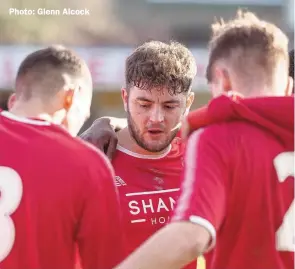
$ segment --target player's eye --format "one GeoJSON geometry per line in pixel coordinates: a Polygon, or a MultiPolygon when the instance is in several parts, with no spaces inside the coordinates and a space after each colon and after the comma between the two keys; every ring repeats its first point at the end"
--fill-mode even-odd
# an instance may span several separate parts
{"type": "Polygon", "coordinates": [[[151,106],[151,104],[145,103],[139,103],[139,106],[142,108],[150,108],[151,106]]]}
{"type": "Polygon", "coordinates": [[[177,108],[175,106],[167,105],[165,105],[164,108],[168,110],[171,110],[177,108]]]}

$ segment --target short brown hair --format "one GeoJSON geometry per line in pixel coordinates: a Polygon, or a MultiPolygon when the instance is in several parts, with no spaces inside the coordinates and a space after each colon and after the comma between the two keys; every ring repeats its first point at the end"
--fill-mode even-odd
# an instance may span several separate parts
{"type": "Polygon", "coordinates": [[[175,42],[165,43],[158,41],[151,41],[145,43],[137,48],[126,60],[125,73],[126,86],[128,90],[132,85],[145,90],[153,88],[162,89],[163,87],[167,88],[170,94],[173,95],[181,93],[188,93],[191,89],[193,80],[196,75],[196,62],[191,52],[182,44],[175,42]]]}
{"type": "Polygon", "coordinates": [[[72,79],[82,79],[86,78],[88,83],[92,83],[89,70],[84,60],[73,51],[60,45],[52,46],[38,50],[28,55],[21,64],[18,70],[16,80],[17,85],[19,80],[20,87],[16,87],[16,94],[20,94],[27,99],[31,97],[34,86],[37,85],[38,91],[36,94],[40,96],[50,96],[55,94],[65,84],[65,80],[64,76],[65,74],[72,79]]]}
{"type": "Polygon", "coordinates": [[[207,76],[208,82],[212,81],[212,67],[216,61],[225,59],[227,63],[230,63],[239,76],[245,78],[249,81],[254,80],[254,75],[264,75],[263,80],[270,86],[274,81],[274,77],[275,71],[279,63],[283,60],[286,68],[286,74],[288,69],[288,39],[284,33],[277,27],[273,24],[261,20],[252,13],[239,10],[237,13],[236,18],[227,22],[222,21],[212,24],[213,35],[209,44],[209,63],[207,69],[207,76]]]}

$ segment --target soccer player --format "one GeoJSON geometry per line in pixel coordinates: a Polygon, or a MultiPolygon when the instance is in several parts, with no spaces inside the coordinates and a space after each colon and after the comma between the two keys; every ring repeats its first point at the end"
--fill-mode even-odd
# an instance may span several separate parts
{"type": "Polygon", "coordinates": [[[180,268],[189,261],[210,249],[214,249],[208,268],[238,269],[294,269],[294,108],[294,96],[290,97],[292,89],[292,78],[288,77],[288,64],[287,37],[274,25],[258,19],[254,14],[239,12],[236,18],[226,23],[215,24],[213,28],[213,37],[210,43],[210,59],[207,72],[210,87],[214,93],[236,91],[252,97],[244,99],[240,97],[230,98],[224,95],[213,99],[208,108],[195,115],[195,119],[190,116],[188,120],[192,124],[194,120],[203,124],[194,126],[197,130],[190,137],[187,145],[184,178],[180,198],[172,221],[152,237],[123,263],[116,268],[124,269],[139,268],[143,269],[154,268],[168,269],[180,268]]]}
{"type": "Polygon", "coordinates": [[[70,269],[75,268],[77,253],[78,248],[81,265],[84,269],[111,268],[121,260],[121,222],[113,171],[107,159],[98,151],[75,136],[89,115],[92,93],[92,79],[86,63],[71,50],[57,46],[38,50],[28,55],[20,65],[16,78],[15,95],[9,100],[10,112],[0,111],[0,257],[0,269],[54,269],[70,269]]]}
{"type": "MultiPolygon", "coordinates": [[[[192,82],[196,74],[196,64],[192,53],[185,47],[178,43],[164,43],[156,41],[151,41],[140,46],[126,59],[126,74],[125,81],[126,87],[122,89],[122,99],[127,116],[128,126],[118,132],[118,146],[112,161],[116,176],[116,182],[119,191],[123,216],[127,253],[131,253],[144,241],[167,223],[168,223],[177,198],[179,194],[180,180],[180,175],[183,169],[183,161],[184,145],[177,136],[179,129],[180,123],[192,104],[194,95],[191,91],[192,82]]],[[[197,268],[195,264],[190,268],[197,268]]]]}

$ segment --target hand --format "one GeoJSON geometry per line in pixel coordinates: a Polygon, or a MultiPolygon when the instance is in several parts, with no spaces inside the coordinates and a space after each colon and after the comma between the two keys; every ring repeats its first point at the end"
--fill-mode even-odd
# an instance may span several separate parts
{"type": "Polygon", "coordinates": [[[91,127],[89,128],[83,133],[80,136],[82,139],[92,144],[98,148],[105,153],[111,161],[115,153],[118,140],[117,135],[110,122],[110,118],[104,117],[98,119],[94,121],[91,127]]]}

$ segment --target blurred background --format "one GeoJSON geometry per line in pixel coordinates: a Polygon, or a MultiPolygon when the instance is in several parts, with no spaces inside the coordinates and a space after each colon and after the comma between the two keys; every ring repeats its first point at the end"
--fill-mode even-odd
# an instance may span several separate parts
{"type": "Polygon", "coordinates": [[[264,19],[274,23],[286,32],[290,39],[290,48],[294,46],[294,0],[95,0],[85,0],[81,1],[69,0],[1,0],[0,5],[0,107],[6,109],[7,98],[13,92],[15,75],[19,65],[26,55],[39,48],[52,44],[63,44],[76,50],[87,62],[92,73],[95,91],[92,107],[92,116],[82,129],[87,128],[95,118],[102,116],[112,116],[125,117],[120,95],[120,89],[124,84],[124,62],[129,53],[138,45],[147,40],[152,40],[168,41],[172,39],[181,42],[189,47],[196,58],[198,70],[198,74],[193,87],[196,95],[193,109],[207,102],[210,97],[204,76],[208,58],[207,43],[210,36],[210,25],[217,18],[222,17],[226,19],[234,16],[237,8],[246,8],[264,19]],[[24,9],[33,9],[37,12],[39,8],[64,10],[62,8],[81,9],[87,8],[90,12],[90,16],[50,15],[9,15],[9,8],[24,9]]]}

